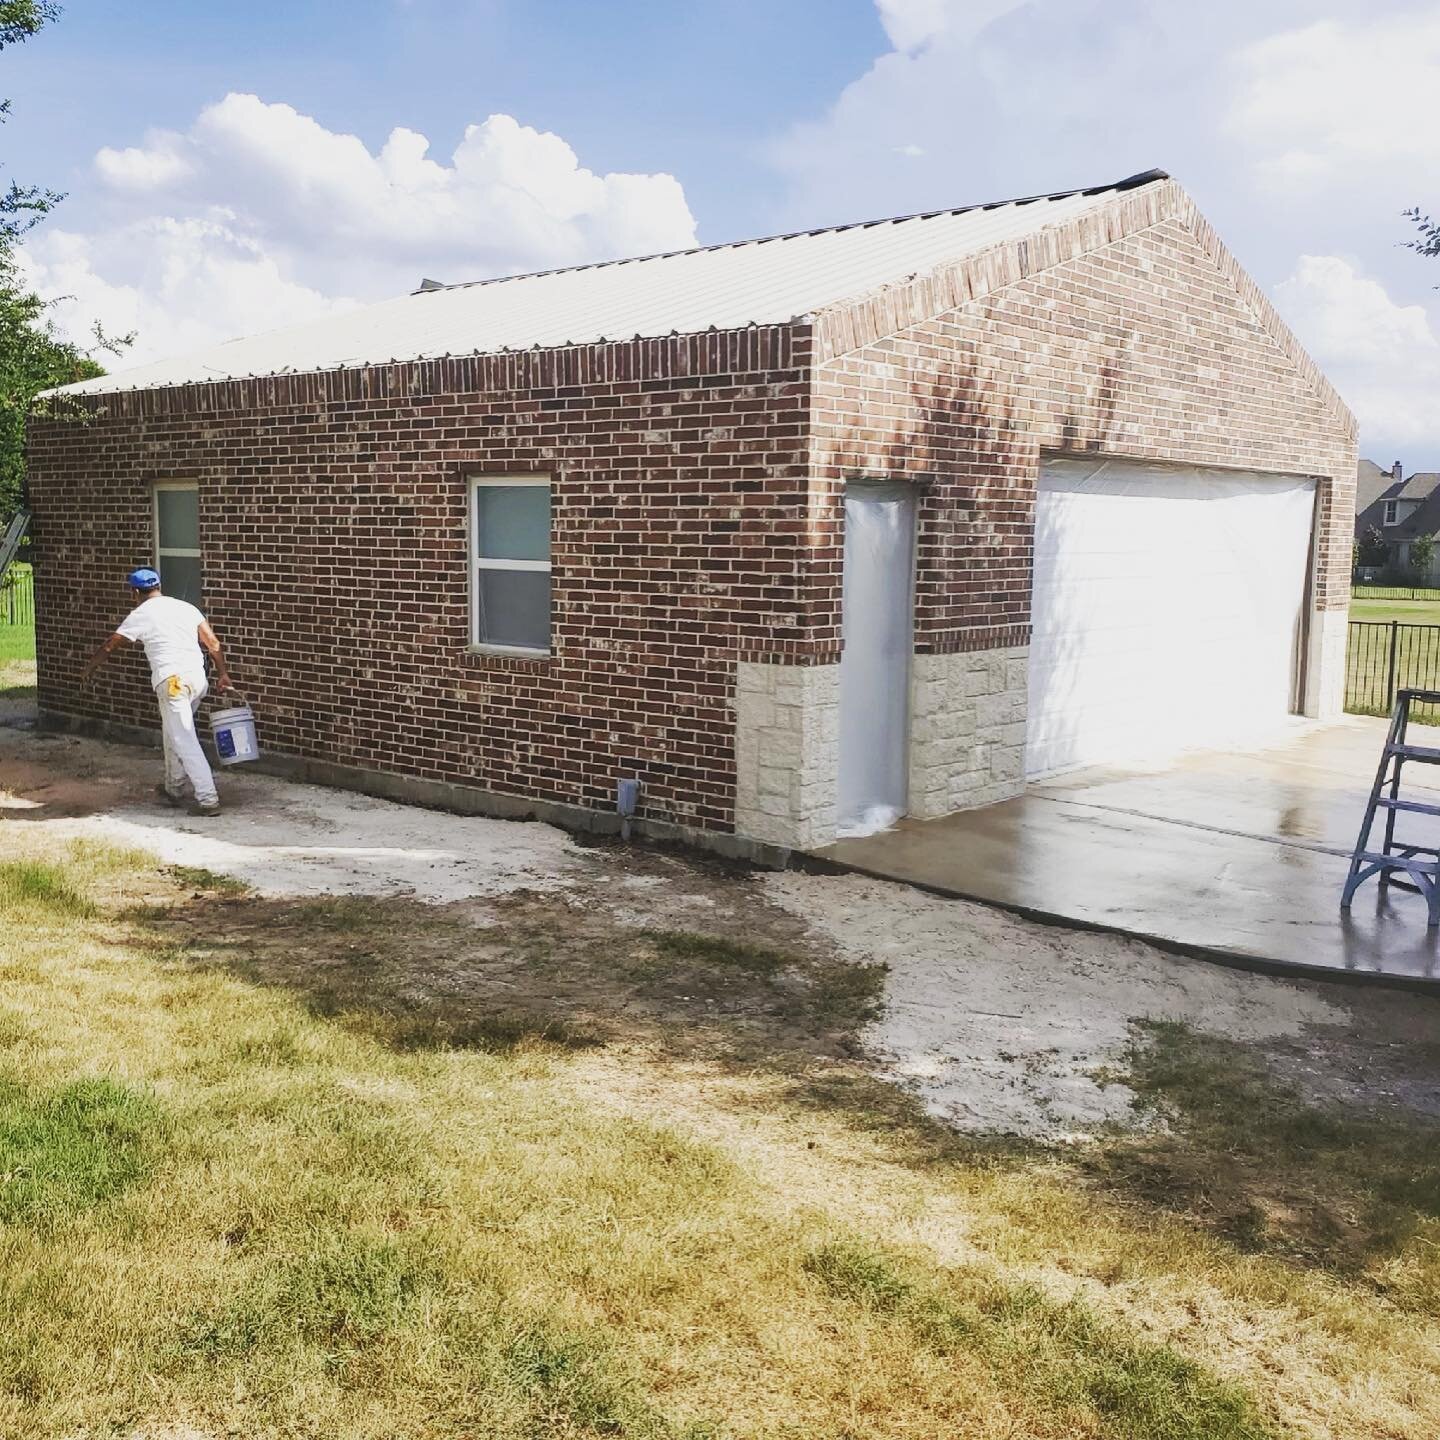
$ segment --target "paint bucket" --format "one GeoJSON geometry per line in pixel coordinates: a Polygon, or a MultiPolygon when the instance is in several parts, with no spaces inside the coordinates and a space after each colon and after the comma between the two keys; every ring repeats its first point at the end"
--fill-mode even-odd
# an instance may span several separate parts
{"type": "Polygon", "coordinates": [[[231,765],[259,759],[259,751],[253,712],[241,695],[239,704],[210,712],[209,721],[216,752],[220,765],[231,765]]]}

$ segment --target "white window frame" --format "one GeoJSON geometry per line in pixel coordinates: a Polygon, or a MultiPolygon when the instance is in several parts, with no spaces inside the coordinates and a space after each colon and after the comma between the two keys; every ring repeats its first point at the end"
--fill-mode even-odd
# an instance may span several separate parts
{"type": "Polygon", "coordinates": [[[163,579],[164,571],[163,557],[167,555],[183,558],[193,558],[201,561],[201,583],[203,595],[203,556],[201,548],[162,547],[159,496],[162,491],[189,491],[196,495],[198,524],[198,482],[169,481],[155,483],[152,488],[152,525],[154,540],[155,567],[163,579]]]}
{"type": "MultiPolygon", "coordinates": [[[[518,560],[489,558],[479,556],[478,493],[482,488],[507,487],[538,487],[550,491],[552,542],[554,494],[551,475],[522,474],[469,476],[467,551],[469,562],[470,608],[470,649],[473,653],[545,658],[551,656],[554,645],[538,648],[498,644],[480,639],[479,598],[480,594],[479,573],[482,569],[552,573],[552,560],[518,560]]],[[[551,630],[553,642],[553,612],[552,608],[551,630]]]]}
{"type": "Polygon", "coordinates": [[[1396,524],[1398,515],[1398,502],[1394,500],[1386,500],[1384,504],[1382,523],[1387,526],[1396,524]]]}

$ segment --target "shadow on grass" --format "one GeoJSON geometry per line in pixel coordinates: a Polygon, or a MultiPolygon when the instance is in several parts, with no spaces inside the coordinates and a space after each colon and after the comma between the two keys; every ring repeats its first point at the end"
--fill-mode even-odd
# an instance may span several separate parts
{"type": "Polygon", "coordinates": [[[706,1060],[772,1074],[802,1103],[852,1113],[857,1125],[878,1130],[911,1124],[934,1147],[939,1137],[905,1096],[866,1072],[858,1032],[879,1011],[885,970],[736,936],[628,927],[598,907],[578,905],[557,894],[516,893],[489,904],[483,915],[395,898],[348,897],[278,900],[237,893],[236,883],[203,870],[173,868],[167,873],[188,892],[168,903],[132,909],[127,917],[185,965],[211,967],[292,992],[308,1011],[399,1050],[458,1048],[503,1052],[530,1045],[582,1048],[599,1045],[643,1046],[673,1058],[706,1060]]]}
{"type": "Polygon", "coordinates": [[[517,892],[489,904],[480,921],[463,906],[442,907],[396,898],[341,896],[279,901],[237,893],[237,881],[196,868],[173,867],[167,872],[190,893],[174,902],[131,912],[131,917],[189,966],[212,967],[293,993],[309,1013],[400,1051],[465,1048],[503,1054],[535,1046],[574,1050],[603,1046],[642,1047],[671,1059],[706,1061],[736,1075],[757,1074],[767,1082],[750,1099],[742,1089],[731,1097],[735,1104],[787,1104],[834,1118],[881,1143],[895,1161],[912,1166],[1018,1167],[1049,1156],[1044,1147],[1018,1137],[958,1132],[927,1113],[915,1095],[871,1069],[860,1036],[882,1005],[886,969],[754,936],[626,926],[605,910],[550,893],[517,892]]]}
{"type": "Polygon", "coordinates": [[[755,936],[630,928],[606,910],[551,893],[516,893],[488,905],[483,913],[392,898],[340,897],[277,901],[234,893],[234,884],[192,869],[180,875],[190,894],[130,914],[181,966],[214,968],[294,994],[309,1012],[400,1051],[455,1048],[507,1053],[534,1047],[636,1046],[678,1060],[699,1060],[767,1082],[736,1090],[736,1105],[790,1105],[839,1118],[854,1131],[872,1135],[902,1164],[1019,1172],[1036,1166],[1081,1172],[1108,1197],[1177,1218],[1250,1251],[1325,1270],[1374,1287],[1406,1307],[1440,1313],[1440,1128],[1408,1114],[1394,1118],[1308,1104],[1271,1077],[1256,1050],[1163,1023],[1138,1027],[1125,1076],[1153,1123],[1059,1151],[1015,1136],[961,1134],[928,1115],[913,1094],[875,1074],[864,1062],[859,1036],[881,1001],[885,972],[755,936]]]}
{"type": "Polygon", "coordinates": [[[1156,1124],[1143,1132],[1111,1136],[1081,1162],[1093,1176],[1128,1198],[1185,1217],[1245,1250],[1269,1254],[1369,1282],[1405,1307],[1440,1315],[1440,1127],[1416,1114],[1316,1106],[1270,1074],[1259,1054],[1243,1044],[1196,1032],[1179,1023],[1150,1021],[1137,1025],[1125,1079],[1156,1124]]]}

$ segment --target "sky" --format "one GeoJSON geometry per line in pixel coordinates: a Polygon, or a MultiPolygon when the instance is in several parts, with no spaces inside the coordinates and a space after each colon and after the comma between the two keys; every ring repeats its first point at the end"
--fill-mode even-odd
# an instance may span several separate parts
{"type": "Polygon", "coordinates": [[[1440,262],[1406,250],[1408,206],[1440,214],[1440,0],[810,0],[189,0],[69,0],[57,24],[0,56],[0,92],[14,101],[0,138],[5,176],[67,191],[65,202],[27,241],[24,264],[64,332],[85,341],[93,323],[136,338],[123,363],[135,363],[405,292],[426,276],[449,282],[1103,183],[1158,166],[1182,182],[1360,416],[1362,455],[1440,471],[1440,262]]]}

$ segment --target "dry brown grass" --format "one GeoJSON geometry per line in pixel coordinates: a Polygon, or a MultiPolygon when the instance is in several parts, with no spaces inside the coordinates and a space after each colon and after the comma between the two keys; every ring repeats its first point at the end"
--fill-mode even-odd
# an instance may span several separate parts
{"type": "Polygon", "coordinates": [[[473,990],[454,1001],[476,1028],[458,1032],[390,940],[409,929],[424,967],[487,963],[489,979],[529,975],[525,1015],[549,1025],[534,997],[579,982],[560,964],[596,939],[563,941],[563,908],[545,924],[525,910],[524,942],[382,902],[278,905],[231,893],[203,871],[167,875],[142,858],[78,843],[59,851],[33,827],[10,824],[0,847],[0,1433],[47,1438],[195,1429],[205,1436],[488,1437],[1048,1437],[1433,1436],[1440,1428],[1436,1325],[1358,1274],[1239,1244],[1053,1153],[943,1139],[846,1061],[846,1037],[873,999],[873,977],[844,977],[765,946],[742,951],[663,931],[609,956],[644,1022],[629,1030],[595,996],[582,1038],[527,1024],[487,1032],[473,990]],[[704,1043],[680,1044],[673,1005],[698,993],[704,1043]],[[805,995],[826,1013],[806,1021],[805,995]]]}

